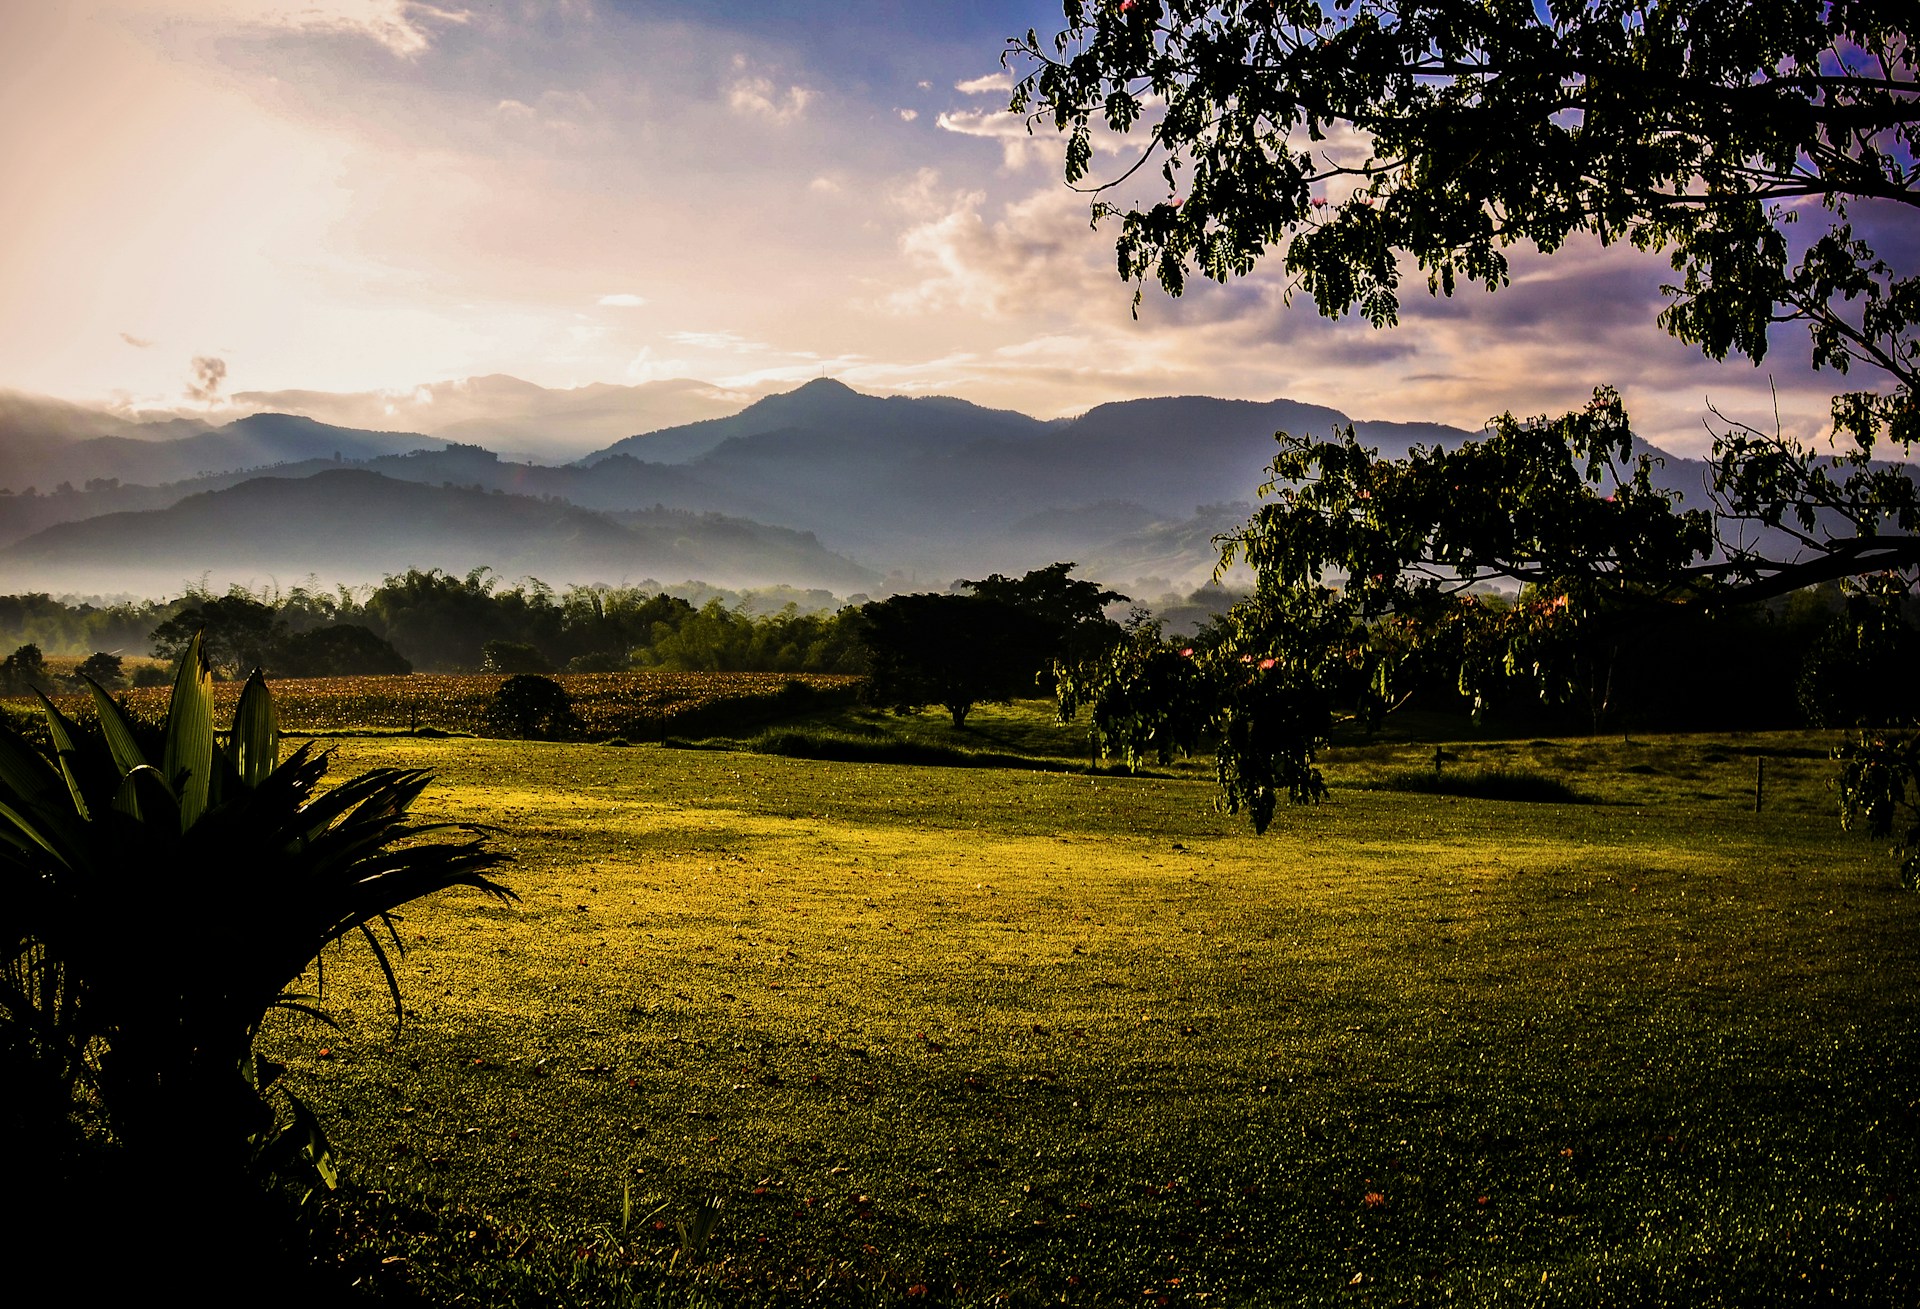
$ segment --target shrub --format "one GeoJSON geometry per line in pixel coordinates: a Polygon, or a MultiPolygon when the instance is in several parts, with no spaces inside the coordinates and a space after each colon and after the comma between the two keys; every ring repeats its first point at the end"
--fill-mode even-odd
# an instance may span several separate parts
{"type": "Polygon", "coordinates": [[[521,674],[507,679],[495,693],[483,716],[483,724],[489,732],[497,735],[533,739],[559,740],[577,735],[582,729],[566,690],[558,683],[544,676],[521,674]]]}
{"type": "Polygon", "coordinates": [[[0,957],[0,1037],[11,1075],[36,1089],[20,1103],[94,1102],[141,1184],[168,1187],[168,1209],[182,1227],[244,1219],[247,1173],[302,1164],[329,1186],[333,1179],[326,1144],[310,1111],[287,1095],[283,1122],[267,1097],[280,1069],[254,1053],[253,1040],[269,1008],[294,1002],[287,991],[326,946],[356,931],[370,944],[399,1001],[392,968],[371,926],[413,899],[459,884],[511,899],[511,893],[481,874],[505,857],[483,849],[483,837],[451,842],[417,840],[446,826],[412,823],[406,812],[430,780],[422,770],[377,769],[321,792],[328,757],[305,744],[282,761],[274,705],[258,672],[241,692],[226,745],[215,740],[212,669],[196,636],[182,653],[164,728],[132,720],[97,684],[89,684],[96,719],[84,729],[48,702],[44,713],[51,749],[37,749],[15,732],[0,729],[0,957]]]}

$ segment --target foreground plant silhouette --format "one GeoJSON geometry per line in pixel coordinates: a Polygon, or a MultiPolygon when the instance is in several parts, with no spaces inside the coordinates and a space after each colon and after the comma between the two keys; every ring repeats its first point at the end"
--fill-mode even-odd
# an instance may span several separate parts
{"type": "Polygon", "coordinates": [[[135,1181],[164,1204],[178,1199],[200,1212],[160,1223],[177,1227],[242,1213],[254,1178],[302,1162],[330,1186],[333,1168],[313,1115],[289,1095],[284,1122],[266,1096],[281,1069],[253,1049],[263,1018],[274,1006],[307,1007],[292,989],[325,947],[357,931],[373,949],[399,1013],[400,991],[389,959],[374,931],[399,905],[460,884],[509,900],[513,893],[482,874],[505,859],[471,829],[462,841],[419,840],[451,825],[414,823],[406,812],[430,779],[422,769],[376,769],[322,792],[328,757],[308,742],[280,761],[278,729],[267,685],[256,670],[243,691],[224,747],[213,730],[211,670],[197,637],[181,656],[166,724],[160,733],[129,718],[97,684],[89,683],[98,723],[85,731],[42,697],[51,749],[36,748],[11,730],[0,730],[0,1038],[17,1080],[34,1084],[27,1102],[59,1110],[91,1100],[135,1181]]]}

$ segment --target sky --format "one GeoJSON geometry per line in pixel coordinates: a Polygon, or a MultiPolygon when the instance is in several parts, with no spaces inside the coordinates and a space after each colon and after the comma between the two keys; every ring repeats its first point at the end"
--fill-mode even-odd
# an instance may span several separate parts
{"type": "MultiPolygon", "coordinates": [[[[1056,0],[837,0],[831,4],[609,0],[39,0],[0,6],[0,306],[0,387],[129,410],[240,413],[235,397],[289,390],[411,393],[423,384],[503,372],[552,388],[696,378],[742,400],[828,375],[870,393],[943,394],[1050,418],[1130,396],[1193,394],[1319,402],[1361,418],[1479,425],[1493,414],[1565,412],[1603,383],[1621,388],[1640,434],[1681,454],[1704,450],[1713,413],[1812,437],[1840,380],[1808,372],[1804,348],[1785,341],[1764,365],[1711,362],[1658,330],[1664,259],[1578,241],[1548,258],[1515,251],[1513,284],[1493,295],[1471,286],[1444,300],[1409,291],[1398,329],[1319,319],[1307,297],[1291,302],[1276,262],[1227,287],[1196,280],[1178,301],[1149,288],[1137,319],[1114,271],[1113,232],[1090,229],[1086,198],[1063,185],[1059,140],[1009,114],[1001,55],[1009,35],[1058,27],[1056,0]]],[[[1119,141],[1098,156],[1110,176],[1129,161],[1119,141]]]]}

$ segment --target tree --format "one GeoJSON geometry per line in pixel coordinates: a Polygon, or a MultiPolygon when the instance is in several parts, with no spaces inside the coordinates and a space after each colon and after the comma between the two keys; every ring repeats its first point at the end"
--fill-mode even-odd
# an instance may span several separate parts
{"type": "MultiPolygon", "coordinates": [[[[422,770],[376,769],[322,791],[328,757],[305,744],[284,759],[270,695],[258,673],[243,688],[225,745],[214,732],[212,671],[199,642],[190,638],[178,665],[166,724],[157,730],[130,718],[96,683],[89,686],[96,723],[85,730],[44,701],[51,748],[43,752],[0,727],[0,1041],[64,1115],[77,1091],[96,1103],[142,1185],[165,1186],[168,1203],[150,1211],[156,1238],[181,1239],[246,1218],[248,1171],[304,1161],[323,1181],[332,1178],[325,1142],[310,1111],[288,1098],[289,1123],[266,1097],[280,1070],[254,1051],[254,1039],[269,1008],[302,1004],[289,990],[328,945],[358,933],[372,949],[398,1006],[399,990],[390,959],[374,932],[399,906],[443,888],[466,885],[508,900],[512,893],[482,874],[505,859],[473,832],[463,841],[424,840],[448,826],[415,822],[407,812],[431,778],[422,770]]],[[[244,1238],[232,1238],[229,1252],[246,1255],[244,1238]]]]}
{"type": "Polygon", "coordinates": [[[483,644],[481,672],[511,675],[548,675],[556,671],[551,661],[533,645],[500,640],[489,640],[483,644]]]}
{"type": "Polygon", "coordinates": [[[1885,0],[1566,0],[1545,6],[1440,0],[1236,0],[1067,0],[1062,34],[1011,40],[1006,58],[1022,70],[1011,106],[1066,133],[1066,180],[1092,190],[1095,218],[1120,217],[1119,273],[1139,285],[1149,276],[1179,295],[1190,268],[1218,280],[1244,274],[1272,250],[1324,315],[1357,309],[1378,327],[1396,321],[1404,255],[1448,295],[1462,279],[1498,287],[1508,276],[1504,248],[1522,242],[1552,252],[1577,232],[1666,252],[1678,276],[1663,326],[1715,357],[1765,355],[1770,326],[1800,321],[1812,332],[1817,362],[1844,371],[1858,363],[1891,376],[1893,391],[1842,396],[1835,419],[1862,441],[1884,431],[1903,444],[1920,434],[1915,406],[1920,280],[1877,257],[1864,230],[1874,218],[1920,205],[1919,116],[1911,5],[1885,0]],[[1094,125],[1146,137],[1127,178],[1157,162],[1168,198],[1135,208],[1109,200],[1119,179],[1090,179],[1094,125]],[[1794,242],[1787,232],[1813,199],[1826,210],[1824,228],[1794,242]]]}
{"type": "Polygon", "coordinates": [[[547,677],[534,674],[517,674],[510,677],[496,690],[483,716],[483,722],[488,729],[501,735],[526,739],[557,740],[577,735],[582,726],[574,712],[569,695],[561,684],[547,677]]]}
{"type": "Polygon", "coordinates": [[[23,694],[50,689],[51,683],[45,665],[43,653],[37,645],[29,643],[18,648],[0,663],[0,693],[23,694]]]}
{"type": "Polygon", "coordinates": [[[1055,671],[1060,721],[1072,721],[1083,706],[1090,711],[1092,746],[1097,757],[1118,756],[1130,772],[1150,758],[1166,764],[1178,753],[1193,753],[1219,717],[1219,692],[1202,669],[1193,643],[1179,644],[1165,641],[1161,623],[1137,609],[1124,628],[1122,639],[1088,658],[1063,662],[1055,671]]]}
{"type": "MultiPolygon", "coordinates": [[[[1561,692],[1578,683],[1603,708],[1613,638],[1686,605],[1723,606],[1782,595],[1811,583],[1892,570],[1908,591],[1920,566],[1920,496],[1909,472],[1872,461],[1877,446],[1906,451],[1920,432],[1920,278],[1875,253],[1871,230],[1920,208],[1920,102],[1910,4],[1575,0],[1549,5],[1367,0],[1244,0],[1219,6],[1195,0],[1066,0],[1066,30],[1049,43],[1030,32],[1007,51],[1022,70],[1011,104],[1066,133],[1066,179],[1091,191],[1095,221],[1117,216],[1120,276],[1179,295],[1191,270],[1224,282],[1273,253],[1324,315],[1357,310],[1380,328],[1396,322],[1404,260],[1425,273],[1429,292],[1450,294],[1462,280],[1503,285],[1512,244],[1552,252],[1577,233],[1666,253],[1677,276],[1660,325],[1714,357],[1764,358],[1773,326],[1803,324],[1818,367],[1879,372],[1883,389],[1847,391],[1833,400],[1835,454],[1734,424],[1716,435],[1716,517],[1656,490],[1616,396],[1602,387],[1586,409],[1552,421],[1502,418],[1467,448],[1383,462],[1348,437],[1319,443],[1283,433],[1269,501],[1225,552],[1255,566],[1265,604],[1302,604],[1333,580],[1358,621],[1420,624],[1412,649],[1451,648],[1466,684],[1520,664],[1561,692]],[[1119,179],[1090,179],[1094,127],[1144,133],[1143,151],[1119,179]],[[1150,163],[1158,163],[1165,199],[1126,208],[1108,197],[1150,163]],[[1489,576],[1525,583],[1523,602],[1500,611],[1460,598],[1489,576]],[[1767,553],[1738,529],[1758,525],[1792,548],[1767,553]]],[[[1222,772],[1258,775],[1267,765],[1229,740],[1222,772]]],[[[1267,746],[1298,754],[1299,737],[1281,733],[1267,746]]]]}
{"type": "Polygon", "coordinates": [[[84,687],[85,681],[91,681],[109,690],[116,689],[124,684],[123,660],[119,655],[96,651],[81,662],[76,668],[76,676],[84,687]]]}
{"type": "Polygon", "coordinates": [[[1123,638],[1122,626],[1106,617],[1107,606],[1128,601],[1128,597],[1088,580],[1070,577],[1074,562],[1057,562],[1014,579],[996,573],[978,581],[962,581],[959,585],[980,598],[1002,603],[1031,615],[1046,626],[1046,647],[1034,651],[1042,672],[1050,662],[1071,663],[1099,656],[1123,638]]]}
{"type": "Polygon", "coordinates": [[[275,609],[236,588],[227,595],[203,598],[156,626],[151,634],[153,654],[160,659],[179,660],[198,637],[201,649],[217,675],[232,678],[243,677],[250,669],[268,666],[284,632],[276,620],[275,609]]]}
{"type": "Polygon", "coordinates": [[[901,595],[861,606],[861,639],[868,652],[868,674],[863,693],[867,701],[905,714],[932,703],[946,707],[956,729],[962,728],[973,705],[984,702],[1007,702],[1021,695],[1036,694],[1034,650],[1044,647],[1053,630],[1045,621],[1022,609],[984,596],[926,593],[901,595]]]}
{"type": "Polygon", "coordinates": [[[342,623],[289,634],[281,642],[270,670],[279,677],[328,677],[405,675],[412,671],[411,664],[387,642],[362,625],[342,623]]]}

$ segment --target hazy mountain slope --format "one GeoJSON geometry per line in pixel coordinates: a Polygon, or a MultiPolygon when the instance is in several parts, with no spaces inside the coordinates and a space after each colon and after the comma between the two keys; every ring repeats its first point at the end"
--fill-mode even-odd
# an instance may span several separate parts
{"type": "Polygon", "coordinates": [[[423,384],[399,395],[391,392],[336,393],[298,390],[237,393],[232,400],[238,405],[302,414],[328,423],[366,428],[395,426],[451,440],[479,444],[520,457],[561,463],[635,433],[688,424],[737,412],[745,401],[699,380],[677,379],[629,385],[595,383],[571,389],[548,388],[503,374],[423,384]]]}
{"type": "Polygon", "coordinates": [[[77,474],[62,461],[73,447],[101,437],[124,437],[139,440],[177,438],[205,430],[206,424],[183,418],[145,424],[95,408],[24,393],[0,390],[0,486],[19,492],[30,486],[49,491],[62,481],[83,482],[88,474],[77,474]]]}
{"type": "Polygon", "coordinates": [[[988,436],[1016,438],[1045,432],[1047,424],[1015,412],[990,409],[949,397],[883,397],[864,395],[832,379],[817,379],[789,392],[767,397],[731,416],[629,437],[578,460],[587,467],[620,453],[651,463],[689,463],[731,442],[744,440],[749,443],[723,457],[728,463],[751,462],[755,454],[773,448],[759,438],[782,432],[789,434],[775,448],[812,432],[883,457],[908,450],[962,444],[988,436]]]}
{"type": "Polygon", "coordinates": [[[571,505],[529,497],[417,484],[348,468],[301,478],[257,478],[224,490],[193,495],[165,510],[115,514],[54,526],[0,551],[7,577],[40,589],[79,587],[108,574],[118,589],[137,589],[129,575],[161,579],[166,586],[210,568],[221,575],[367,581],[416,565],[458,572],[486,564],[507,575],[532,574],[552,583],[696,577],[723,585],[756,585],[780,581],[845,590],[867,585],[874,574],[827,551],[807,535],[738,520],[665,511],[637,514],[625,525],[571,505]]]}

